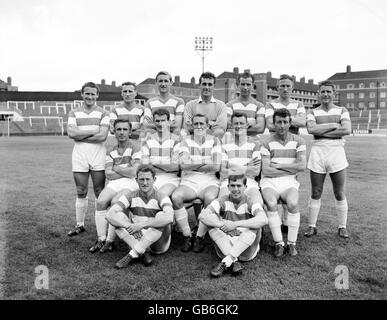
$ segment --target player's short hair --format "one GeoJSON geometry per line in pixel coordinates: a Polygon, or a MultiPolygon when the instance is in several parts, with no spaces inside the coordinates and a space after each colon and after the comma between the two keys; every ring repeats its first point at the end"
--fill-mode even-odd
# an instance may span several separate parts
{"type": "Polygon", "coordinates": [[[247,115],[245,113],[237,112],[235,113],[233,113],[231,117],[231,122],[232,122],[234,118],[244,117],[246,120],[247,122],[247,115]]]}
{"type": "Polygon", "coordinates": [[[330,86],[334,89],[332,90],[335,90],[335,86],[333,82],[329,80],[325,80],[323,81],[322,81],[318,83],[318,87],[319,89],[323,86],[330,86]]]}
{"type": "Polygon", "coordinates": [[[136,83],[128,81],[124,82],[121,84],[121,90],[123,86],[129,86],[129,85],[133,86],[135,90],[137,90],[137,86],[136,83]]]}
{"type": "Polygon", "coordinates": [[[207,116],[203,114],[198,113],[196,114],[192,117],[192,121],[195,117],[204,117],[207,124],[208,124],[209,121],[207,116]]]}
{"type": "Polygon", "coordinates": [[[138,177],[138,174],[141,172],[150,172],[152,173],[152,177],[155,178],[156,172],[153,166],[148,164],[141,164],[137,169],[136,173],[136,177],[138,177]]]}
{"type": "Polygon", "coordinates": [[[294,83],[294,78],[291,76],[286,74],[282,74],[282,76],[281,74],[277,82],[277,87],[279,86],[279,82],[282,80],[288,80],[292,81],[293,85],[294,83]]]}
{"type": "Polygon", "coordinates": [[[231,181],[235,181],[241,179],[242,179],[244,185],[246,186],[247,184],[247,179],[245,175],[243,174],[233,174],[235,175],[230,175],[228,178],[228,183],[229,185],[231,181]]]}
{"type": "Polygon", "coordinates": [[[98,95],[100,91],[100,90],[98,86],[93,82],[87,82],[82,86],[81,91],[81,93],[83,93],[85,88],[87,87],[92,88],[98,89],[97,90],[98,95]]]}
{"type": "Polygon", "coordinates": [[[273,123],[275,123],[275,118],[276,116],[284,118],[289,117],[289,122],[291,122],[291,114],[289,110],[285,108],[279,108],[281,109],[277,109],[274,111],[273,118],[273,123]]]}
{"type": "Polygon", "coordinates": [[[253,74],[250,74],[252,73],[248,71],[244,71],[244,72],[238,75],[236,83],[237,83],[238,86],[240,82],[241,77],[242,78],[247,79],[247,78],[251,78],[253,83],[255,82],[255,78],[253,74]]]}
{"type": "Polygon", "coordinates": [[[168,110],[164,109],[157,109],[157,110],[153,112],[153,118],[156,115],[160,116],[158,117],[165,115],[167,116],[167,120],[170,120],[170,112],[168,110]]]}
{"type": "Polygon", "coordinates": [[[127,120],[121,119],[115,119],[114,124],[113,122],[113,127],[116,128],[116,125],[119,123],[128,123],[129,125],[129,129],[132,129],[132,123],[127,120]]]}
{"type": "Polygon", "coordinates": [[[155,79],[157,83],[157,78],[161,75],[169,76],[168,77],[170,82],[172,82],[172,76],[166,71],[161,71],[159,72],[158,72],[155,78],[155,79]]]}
{"type": "Polygon", "coordinates": [[[216,82],[216,77],[213,73],[209,72],[204,72],[200,75],[199,79],[199,83],[200,85],[203,78],[206,79],[213,79],[214,81],[214,85],[216,82]]]}

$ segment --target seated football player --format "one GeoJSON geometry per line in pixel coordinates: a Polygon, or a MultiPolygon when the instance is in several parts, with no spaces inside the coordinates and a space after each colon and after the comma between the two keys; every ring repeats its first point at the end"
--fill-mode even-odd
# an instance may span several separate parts
{"type": "Polygon", "coordinates": [[[244,174],[247,178],[247,182],[246,195],[253,198],[255,202],[259,203],[263,206],[263,201],[257,180],[261,170],[261,163],[260,144],[257,139],[247,136],[247,128],[248,124],[246,115],[241,113],[234,113],[231,118],[231,123],[232,127],[230,131],[226,133],[222,139],[222,163],[220,175],[221,181],[219,196],[220,197],[229,193],[227,176],[234,174],[244,174]]]}
{"type": "Polygon", "coordinates": [[[199,218],[207,227],[211,228],[208,233],[214,242],[217,254],[223,260],[209,273],[214,277],[218,277],[224,274],[229,269],[233,275],[237,275],[242,272],[243,268],[239,261],[249,261],[255,258],[259,250],[260,232],[261,228],[269,222],[260,203],[255,201],[251,197],[246,196],[245,191],[247,184],[247,178],[243,175],[230,175],[228,178],[228,184],[229,194],[218,198],[211,202],[209,206],[200,213],[199,218]]]}
{"type": "Polygon", "coordinates": [[[135,179],[136,175],[136,171],[141,159],[140,150],[139,146],[129,138],[131,131],[131,123],[122,119],[116,119],[113,126],[117,143],[106,157],[105,174],[109,182],[102,191],[97,199],[95,216],[96,222],[96,226],[98,238],[95,244],[88,250],[92,253],[99,251],[102,253],[113,251],[113,242],[115,238],[114,226],[109,225],[107,238],[106,235],[108,224],[105,218],[107,209],[110,205],[112,200],[118,193],[124,189],[132,191],[138,190],[138,186],[135,179]]]}
{"type": "Polygon", "coordinates": [[[288,210],[287,224],[288,226],[288,235],[287,242],[290,255],[293,256],[297,255],[296,244],[300,222],[300,215],[298,202],[299,196],[298,190],[300,185],[296,177],[297,173],[305,170],[306,166],[306,147],[304,139],[297,135],[289,132],[289,128],[291,124],[291,116],[289,110],[282,108],[274,111],[273,120],[275,132],[262,141],[261,153],[262,161],[262,178],[260,182],[263,198],[267,206],[267,214],[270,228],[274,241],[276,242],[274,255],[277,257],[283,256],[285,247],[281,230],[281,219],[278,213],[277,204],[279,199],[286,203],[288,210]]]}
{"type": "Polygon", "coordinates": [[[194,116],[192,121],[195,134],[186,136],[181,142],[179,155],[180,157],[181,179],[179,187],[173,192],[171,196],[175,212],[175,220],[184,237],[183,252],[187,252],[194,248],[194,252],[201,252],[204,247],[203,240],[207,230],[205,226],[199,222],[199,226],[195,238],[193,238],[190,226],[188,220],[188,213],[183,203],[192,201],[196,199],[200,199],[205,207],[210,203],[218,196],[219,188],[219,180],[216,175],[220,168],[221,158],[221,149],[220,142],[218,138],[207,133],[208,121],[206,115],[198,114],[194,116]]]}
{"type": "Polygon", "coordinates": [[[144,141],[141,149],[142,153],[142,164],[151,164],[154,168],[156,172],[156,180],[153,186],[163,195],[170,196],[175,189],[179,186],[180,180],[178,176],[179,168],[179,162],[178,157],[180,142],[180,137],[170,132],[170,115],[168,110],[162,109],[157,109],[153,115],[156,132],[148,134],[144,141]]]}
{"type": "Polygon", "coordinates": [[[173,210],[171,201],[169,197],[162,195],[154,188],[155,172],[152,166],[148,165],[140,165],[137,170],[136,179],[140,190],[132,192],[128,191],[123,194],[119,199],[109,210],[106,217],[109,223],[116,227],[116,233],[121,239],[127,243],[130,249],[129,253],[116,263],[115,268],[120,269],[125,268],[137,260],[141,261],[145,266],[149,266],[152,262],[151,252],[155,254],[161,254],[166,252],[170,246],[171,236],[171,225],[173,221],[173,210]],[[129,216],[124,213],[125,208],[131,211],[129,216]]]}

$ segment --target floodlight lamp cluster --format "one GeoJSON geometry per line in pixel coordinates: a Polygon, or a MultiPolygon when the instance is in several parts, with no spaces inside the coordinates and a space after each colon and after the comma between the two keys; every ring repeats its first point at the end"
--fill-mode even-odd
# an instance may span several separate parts
{"type": "Polygon", "coordinates": [[[213,37],[195,37],[195,50],[206,51],[211,51],[213,48],[213,37]]]}

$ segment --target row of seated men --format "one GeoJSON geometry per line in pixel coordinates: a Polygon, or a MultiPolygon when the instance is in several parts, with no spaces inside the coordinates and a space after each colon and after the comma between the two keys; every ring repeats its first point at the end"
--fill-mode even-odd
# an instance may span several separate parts
{"type": "MultiPolygon", "coordinates": [[[[287,242],[290,255],[297,255],[296,243],[300,218],[298,203],[298,190],[297,173],[304,170],[306,164],[305,143],[302,138],[289,132],[294,118],[288,108],[277,109],[271,108],[272,116],[258,117],[258,112],[254,111],[256,118],[252,121],[248,112],[230,112],[229,117],[230,132],[224,133],[224,127],[219,127],[216,121],[217,106],[206,106],[200,98],[196,103],[188,103],[184,109],[185,128],[179,132],[178,119],[171,119],[171,113],[165,108],[157,108],[151,112],[152,121],[136,122],[117,116],[110,129],[115,135],[118,143],[109,154],[104,171],[110,183],[99,193],[96,208],[96,223],[98,239],[89,252],[104,252],[112,250],[114,237],[117,233],[131,248],[130,252],[116,264],[117,268],[127,267],[137,257],[147,265],[152,260],[146,249],[156,245],[155,253],[166,252],[170,242],[170,232],[161,229],[168,229],[171,222],[175,222],[184,236],[182,251],[186,252],[192,249],[199,253],[203,248],[203,238],[208,231],[215,243],[217,250],[223,261],[210,272],[214,276],[219,276],[229,269],[236,275],[243,269],[237,260],[251,260],[258,253],[261,227],[268,223],[276,243],[275,256],[279,257],[284,254],[285,246],[281,231],[281,220],[276,205],[280,198],[286,203],[288,210],[288,237],[287,242]],[[199,226],[195,237],[192,237],[185,203],[201,198],[204,208],[199,217],[199,226]],[[258,121],[271,125],[276,133],[264,139],[254,139],[248,136],[258,121]],[[134,137],[140,137],[141,144],[128,140],[132,130],[134,137]],[[126,209],[130,209],[128,216],[123,213],[126,209]],[[263,209],[264,202],[267,210],[263,209]]],[[[93,144],[94,131],[88,132],[86,127],[80,134],[77,129],[93,111],[97,95],[90,91],[90,85],[82,89],[85,105],[91,106],[85,116],[77,117],[76,111],[69,115],[69,137],[76,141],[73,154],[73,171],[78,193],[80,183],[75,176],[86,171],[84,163],[90,162],[91,150],[81,149],[81,143],[93,144]]],[[[205,77],[200,80],[202,87],[202,96],[213,87],[214,80],[210,76],[208,84],[205,77]]],[[[77,214],[77,227],[68,234],[77,235],[85,230],[77,214]]],[[[98,166],[89,165],[93,182],[98,179],[93,174],[100,171],[100,160],[98,166]]],[[[241,76],[239,83],[244,82],[241,76]]]]}

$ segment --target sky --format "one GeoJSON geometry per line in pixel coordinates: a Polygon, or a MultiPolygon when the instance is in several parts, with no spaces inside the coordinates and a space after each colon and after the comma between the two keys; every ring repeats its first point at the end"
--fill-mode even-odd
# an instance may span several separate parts
{"type": "Polygon", "coordinates": [[[123,0],[65,0],[0,0],[0,78],[4,81],[11,75],[13,84],[21,91],[72,91],[80,89],[83,83],[91,81],[100,83],[101,79],[119,84],[125,81],[141,82],[147,78],[154,78],[158,71],[167,69],[173,76],[179,75],[181,81],[188,82],[194,76],[197,80],[202,70],[201,54],[194,50],[194,38],[201,36],[213,37],[213,50],[206,53],[204,69],[218,75],[224,71],[232,71],[235,66],[241,71],[248,68],[254,73],[271,71],[274,78],[284,73],[312,80],[316,83],[329,77],[338,72],[345,72],[346,66],[351,65],[353,71],[387,69],[387,0],[326,0],[322,1],[290,0],[193,0],[143,0],[139,1],[123,0]]]}

